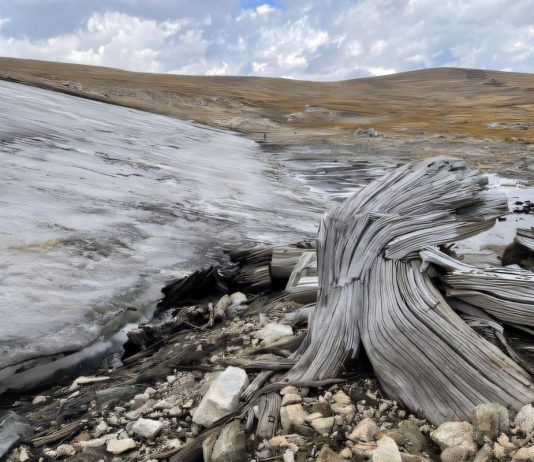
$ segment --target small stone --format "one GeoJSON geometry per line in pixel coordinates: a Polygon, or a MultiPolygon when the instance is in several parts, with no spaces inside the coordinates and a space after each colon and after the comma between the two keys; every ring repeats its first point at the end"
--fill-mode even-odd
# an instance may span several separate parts
{"type": "Polygon", "coordinates": [[[176,376],[174,375],[170,375],[166,377],[167,382],[170,384],[174,383],[176,380],[176,376]]]}
{"type": "Polygon", "coordinates": [[[140,418],[133,424],[132,429],[133,433],[139,436],[144,438],[151,439],[158,435],[163,427],[162,423],[160,421],[148,419],[140,418]]]}
{"type": "Polygon", "coordinates": [[[334,403],[345,406],[351,404],[351,400],[350,397],[341,390],[338,390],[333,396],[334,403]]]}
{"type": "Polygon", "coordinates": [[[263,339],[263,345],[267,346],[273,343],[282,338],[294,335],[293,334],[293,330],[291,326],[285,324],[273,323],[268,323],[261,329],[257,331],[252,334],[255,338],[263,339]]]}
{"type": "Polygon", "coordinates": [[[246,295],[240,292],[236,292],[232,294],[231,293],[230,299],[231,297],[231,304],[234,305],[238,305],[247,302],[247,298],[246,295]]]}
{"type": "Polygon", "coordinates": [[[271,447],[275,448],[279,447],[283,445],[287,445],[289,443],[288,442],[285,436],[281,435],[277,435],[277,436],[272,437],[268,442],[271,447]]]}
{"type": "Polygon", "coordinates": [[[81,376],[77,378],[76,378],[72,384],[69,388],[69,392],[77,388],[81,385],[96,383],[106,381],[110,379],[110,377],[104,376],[81,376]]]}
{"type": "Polygon", "coordinates": [[[19,455],[19,462],[26,462],[30,460],[31,458],[31,457],[28,452],[28,450],[24,447],[21,448],[19,455]]]}
{"type": "Polygon", "coordinates": [[[376,434],[379,430],[379,428],[373,419],[369,418],[365,418],[355,427],[347,438],[355,442],[361,441],[368,442],[372,442],[376,434]]]}
{"type": "Polygon", "coordinates": [[[294,453],[290,449],[286,449],[286,450],[283,454],[282,459],[283,457],[283,462],[295,462],[294,453]]]}
{"type": "Polygon", "coordinates": [[[311,414],[319,413],[324,417],[330,417],[332,414],[332,412],[330,404],[326,401],[316,401],[312,406],[311,410],[311,414]]]}
{"type": "Polygon", "coordinates": [[[445,422],[439,426],[436,430],[432,432],[430,436],[435,443],[439,445],[442,450],[441,457],[441,462],[461,462],[471,460],[477,452],[477,445],[473,439],[473,428],[471,424],[467,422],[445,422]]]}
{"type": "Polygon", "coordinates": [[[306,422],[310,423],[314,420],[318,418],[324,417],[320,412],[316,412],[311,414],[310,414],[306,416],[305,421],[306,419],[306,422]]]}
{"type": "Polygon", "coordinates": [[[502,433],[497,439],[497,441],[501,446],[510,451],[514,450],[516,449],[516,445],[511,442],[510,442],[509,438],[506,434],[502,433]]]}
{"type": "Polygon", "coordinates": [[[109,427],[106,422],[102,420],[102,421],[98,422],[100,423],[95,427],[94,431],[95,435],[97,438],[107,433],[109,428],[109,427]]]}
{"type": "Polygon", "coordinates": [[[517,414],[514,422],[516,426],[517,426],[523,430],[527,433],[531,433],[534,429],[534,409],[531,404],[527,404],[521,408],[517,414]]]}
{"type": "Polygon", "coordinates": [[[59,445],[56,449],[56,453],[58,458],[71,456],[75,454],[75,450],[73,446],[69,444],[61,444],[63,445],[59,445]]]}
{"type": "Polygon", "coordinates": [[[408,452],[415,453],[421,452],[423,447],[427,441],[425,437],[414,423],[410,421],[402,421],[399,425],[398,431],[403,435],[404,439],[402,444],[408,452]]]}
{"type": "Polygon", "coordinates": [[[342,405],[337,403],[333,403],[331,407],[331,410],[335,413],[340,415],[343,416],[344,420],[348,423],[352,422],[356,414],[356,407],[352,404],[346,405],[342,405]]]}
{"type": "Polygon", "coordinates": [[[484,443],[484,438],[486,437],[493,440],[502,432],[507,430],[509,426],[509,418],[507,409],[502,405],[495,403],[489,403],[476,406],[473,412],[472,421],[474,439],[480,444],[484,443]]]}
{"type": "MultiPolygon", "coordinates": [[[[233,304],[232,299],[229,295],[225,294],[218,301],[215,306],[214,311],[214,317],[217,319],[224,317],[225,312],[227,308],[233,304]]],[[[239,297],[235,297],[237,301],[239,297]]],[[[240,304],[240,302],[239,302],[235,304],[240,304]]],[[[246,295],[245,297],[245,302],[246,300],[246,295]]]]}
{"type": "Polygon", "coordinates": [[[109,453],[117,455],[136,448],[137,446],[136,442],[130,438],[124,439],[117,439],[109,440],[107,444],[106,449],[109,453]]]}
{"type": "Polygon", "coordinates": [[[484,444],[480,450],[477,453],[473,461],[474,462],[489,462],[489,461],[493,456],[493,451],[490,445],[488,444],[484,444]]]}
{"type": "Polygon", "coordinates": [[[350,448],[346,447],[347,448],[342,449],[339,454],[342,458],[347,459],[352,459],[352,452],[350,448]]]}
{"type": "Polygon", "coordinates": [[[319,453],[315,461],[316,462],[345,462],[345,459],[332,450],[328,447],[324,446],[319,453]]]}
{"type": "Polygon", "coordinates": [[[285,396],[287,394],[298,394],[298,390],[296,387],[292,386],[287,386],[281,389],[280,394],[281,396],[285,396]]]}
{"type": "Polygon", "coordinates": [[[299,394],[285,394],[283,397],[282,401],[281,406],[285,406],[293,404],[297,404],[302,402],[302,398],[299,394]]]}
{"type": "Polygon", "coordinates": [[[280,408],[280,419],[282,427],[286,432],[291,432],[295,427],[300,425],[304,425],[306,420],[307,414],[302,405],[303,404],[294,404],[280,408]]]}
{"type": "Polygon", "coordinates": [[[387,436],[383,436],[378,442],[377,445],[378,445],[377,449],[373,451],[372,456],[372,462],[402,462],[401,455],[397,446],[397,445],[393,439],[387,436]]]}
{"type": "Polygon", "coordinates": [[[47,400],[46,396],[40,395],[37,396],[36,395],[32,401],[32,404],[35,405],[41,404],[46,402],[47,400]]]}
{"type": "Polygon", "coordinates": [[[221,432],[214,445],[211,457],[211,462],[241,462],[246,460],[246,444],[245,435],[240,426],[239,420],[233,420],[225,426],[221,432]]]}
{"type": "Polygon", "coordinates": [[[230,366],[217,376],[193,413],[193,422],[207,427],[221,418],[233,412],[238,408],[240,398],[242,393],[249,383],[246,372],[242,369],[230,366]]]}
{"type": "Polygon", "coordinates": [[[512,460],[513,462],[520,461],[534,461],[534,446],[529,446],[531,447],[524,447],[519,449],[513,453],[512,454],[512,460]]]}
{"type": "Polygon", "coordinates": [[[334,418],[332,417],[322,417],[320,418],[314,419],[311,423],[311,425],[318,433],[323,435],[326,434],[330,433],[334,424],[334,418]]]}
{"type": "Polygon", "coordinates": [[[446,422],[440,425],[435,431],[431,432],[431,437],[434,442],[439,445],[442,450],[454,446],[460,445],[466,442],[472,442],[472,426],[469,422],[446,422]]]}
{"type": "Polygon", "coordinates": [[[172,408],[176,403],[178,401],[178,397],[176,396],[171,396],[169,397],[161,400],[157,402],[156,403],[153,408],[157,410],[161,410],[168,409],[172,408]]]}
{"type": "Polygon", "coordinates": [[[501,460],[505,458],[506,452],[505,448],[498,443],[496,441],[493,446],[493,450],[494,456],[497,460],[501,460]]]}

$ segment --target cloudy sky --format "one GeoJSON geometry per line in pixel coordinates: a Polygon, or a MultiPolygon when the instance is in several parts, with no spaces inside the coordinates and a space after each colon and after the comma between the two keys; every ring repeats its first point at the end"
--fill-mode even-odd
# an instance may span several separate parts
{"type": "Polygon", "coordinates": [[[93,0],[0,0],[0,55],[108,66],[139,71],[188,74],[277,76],[313,80],[336,80],[432,67],[448,66],[534,72],[534,6],[531,0],[93,0]]]}

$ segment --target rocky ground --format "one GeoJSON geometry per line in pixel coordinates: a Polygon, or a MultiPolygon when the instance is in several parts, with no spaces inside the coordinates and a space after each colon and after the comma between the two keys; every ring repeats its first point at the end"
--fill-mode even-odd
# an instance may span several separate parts
{"type": "Polygon", "coordinates": [[[341,379],[328,382],[291,385],[281,382],[284,373],[293,363],[289,356],[301,342],[306,331],[306,317],[301,314],[303,306],[272,287],[258,291],[254,283],[240,286],[244,292],[231,292],[221,296],[213,287],[222,283],[211,270],[199,272],[167,288],[158,321],[131,331],[122,362],[115,354],[90,376],[80,376],[68,383],[2,400],[2,406],[7,412],[0,427],[0,452],[14,445],[5,459],[10,462],[67,460],[72,461],[124,461],[145,460],[234,462],[247,461],[303,461],[334,462],[371,460],[375,462],[474,461],[534,461],[534,410],[529,403],[516,415],[498,404],[481,405],[474,410],[471,422],[446,422],[436,428],[385,396],[363,359],[348,366],[341,379]],[[265,394],[281,406],[273,412],[261,394],[265,394]],[[184,302],[198,295],[198,291],[210,295],[193,304],[184,302]]]}

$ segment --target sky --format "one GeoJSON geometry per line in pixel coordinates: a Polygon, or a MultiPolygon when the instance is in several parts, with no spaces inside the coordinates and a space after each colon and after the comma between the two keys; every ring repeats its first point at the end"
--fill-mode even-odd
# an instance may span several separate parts
{"type": "Polygon", "coordinates": [[[441,67],[480,68],[534,73],[534,1],[528,0],[131,0],[0,0],[0,56],[27,58],[107,66],[136,71],[201,75],[242,75],[271,76],[310,80],[338,80],[387,74],[424,68],[441,67]]]}

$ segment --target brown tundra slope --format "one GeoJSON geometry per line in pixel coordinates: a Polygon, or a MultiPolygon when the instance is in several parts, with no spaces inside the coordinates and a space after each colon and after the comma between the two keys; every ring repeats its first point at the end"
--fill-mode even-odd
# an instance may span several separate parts
{"type": "Polygon", "coordinates": [[[436,134],[460,137],[490,138],[499,141],[513,141],[520,144],[534,142],[534,74],[450,68],[440,68],[408,72],[387,76],[357,79],[335,82],[313,82],[275,78],[208,76],[188,76],[131,72],[109,68],[9,58],[0,58],[0,78],[99,100],[236,130],[254,139],[263,139],[265,133],[268,141],[287,142],[318,138],[342,140],[352,135],[357,128],[373,127],[391,136],[429,135],[436,134]]]}

